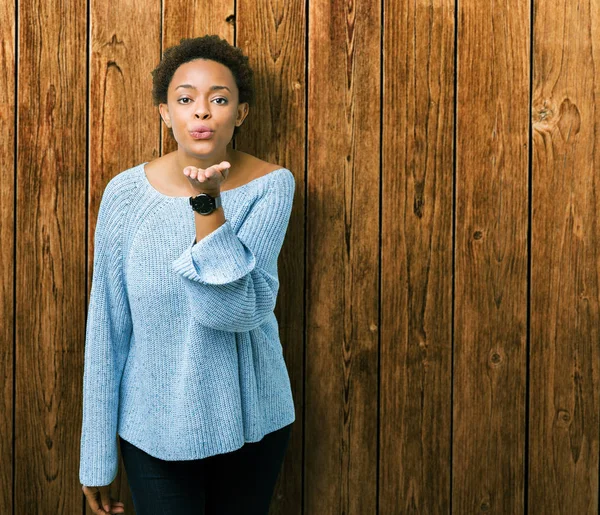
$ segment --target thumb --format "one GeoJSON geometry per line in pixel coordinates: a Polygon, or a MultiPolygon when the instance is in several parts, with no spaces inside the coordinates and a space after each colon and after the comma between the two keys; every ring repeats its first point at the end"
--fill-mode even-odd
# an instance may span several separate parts
{"type": "Polygon", "coordinates": [[[231,166],[231,164],[227,161],[223,161],[216,165],[217,170],[223,173],[227,171],[228,171],[231,166]]]}
{"type": "Polygon", "coordinates": [[[221,168],[220,171],[224,179],[227,179],[231,165],[229,162],[225,161],[224,161],[220,163],[221,168]]]}

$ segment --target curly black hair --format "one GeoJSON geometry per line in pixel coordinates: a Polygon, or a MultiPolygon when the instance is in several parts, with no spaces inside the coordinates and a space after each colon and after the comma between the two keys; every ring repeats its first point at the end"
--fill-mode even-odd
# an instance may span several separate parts
{"type": "MultiPolygon", "coordinates": [[[[249,106],[253,106],[255,97],[254,80],[254,73],[249,64],[249,58],[243,54],[240,49],[229,44],[226,40],[214,35],[207,35],[201,37],[191,38],[181,38],[179,44],[166,49],[158,66],[151,72],[153,79],[153,87],[152,91],[153,103],[156,107],[161,103],[167,104],[168,87],[174,74],[180,65],[199,58],[212,60],[221,63],[230,69],[235,80],[239,93],[239,103],[248,102],[249,106]]],[[[241,128],[235,125],[232,140],[241,128]]],[[[172,128],[169,128],[169,133],[173,136],[172,128]]]]}

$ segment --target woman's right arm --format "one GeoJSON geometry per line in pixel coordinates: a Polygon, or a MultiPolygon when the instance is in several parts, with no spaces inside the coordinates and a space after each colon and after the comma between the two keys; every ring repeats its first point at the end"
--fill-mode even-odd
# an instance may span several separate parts
{"type": "Polygon", "coordinates": [[[86,327],[83,382],[83,413],[80,452],[80,463],[79,478],[82,485],[94,487],[109,485],[115,478],[118,472],[117,429],[119,390],[121,378],[128,353],[132,327],[130,308],[123,283],[122,254],[121,248],[123,215],[127,202],[117,176],[110,180],[103,193],[95,231],[93,273],[86,327]]]}

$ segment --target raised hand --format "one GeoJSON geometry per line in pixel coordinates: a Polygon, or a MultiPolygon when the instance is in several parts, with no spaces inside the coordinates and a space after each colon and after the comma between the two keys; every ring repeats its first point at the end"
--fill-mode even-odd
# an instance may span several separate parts
{"type": "Polygon", "coordinates": [[[223,161],[214,165],[213,165],[206,169],[197,168],[192,166],[188,166],[183,169],[183,172],[187,177],[194,189],[201,193],[218,193],[220,190],[220,184],[227,178],[231,164],[227,161],[223,161]]]}

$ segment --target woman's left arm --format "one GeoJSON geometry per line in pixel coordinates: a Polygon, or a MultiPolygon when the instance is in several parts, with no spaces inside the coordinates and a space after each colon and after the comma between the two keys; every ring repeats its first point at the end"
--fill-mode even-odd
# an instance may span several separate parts
{"type": "Polygon", "coordinates": [[[236,235],[228,220],[196,243],[192,243],[172,264],[174,270],[183,278],[193,317],[201,324],[219,330],[234,332],[244,332],[259,327],[274,310],[279,287],[277,271],[277,261],[286,233],[292,207],[295,189],[294,175],[290,172],[280,176],[255,204],[236,235]]]}

